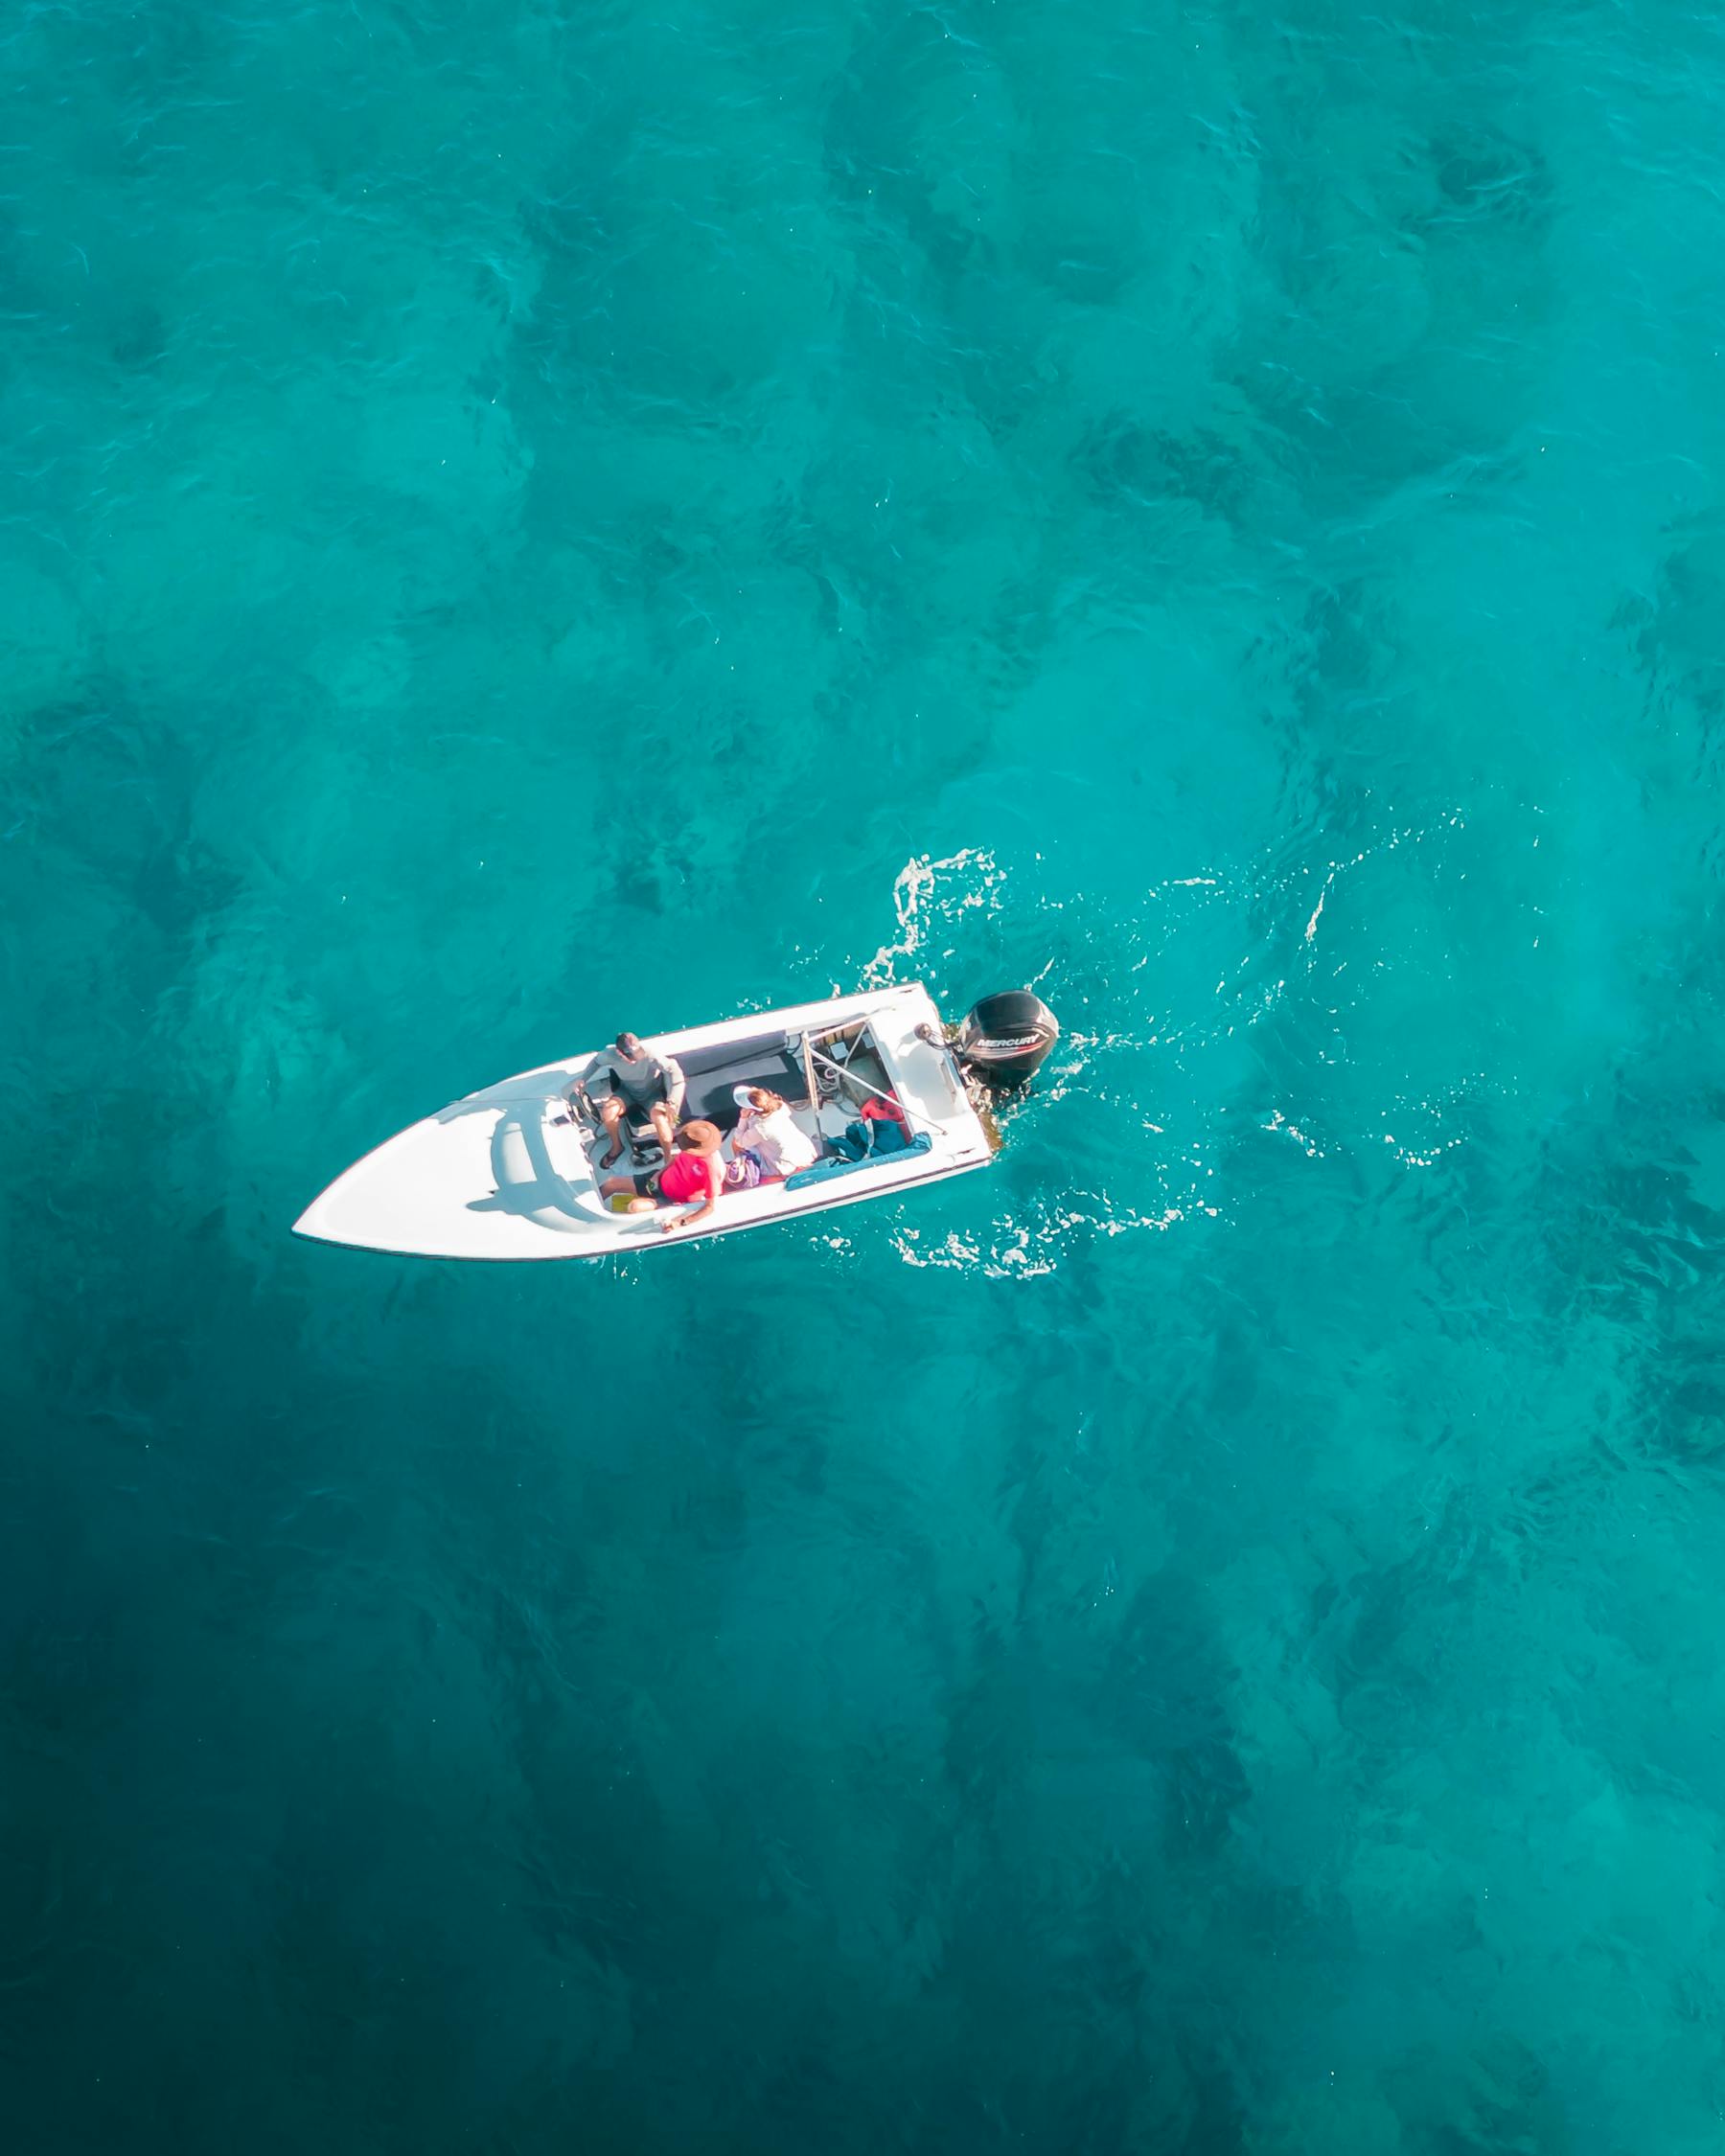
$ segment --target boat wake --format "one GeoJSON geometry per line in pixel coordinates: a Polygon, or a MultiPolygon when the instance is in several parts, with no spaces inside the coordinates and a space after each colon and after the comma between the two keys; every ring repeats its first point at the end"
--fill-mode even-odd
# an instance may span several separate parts
{"type": "Polygon", "coordinates": [[[881,946],[862,969],[862,987],[877,989],[895,984],[899,961],[913,961],[912,974],[928,971],[921,954],[932,936],[954,928],[970,912],[999,913],[1003,904],[1002,889],[1008,876],[986,848],[963,848],[952,856],[935,859],[926,855],[908,860],[894,881],[892,895],[897,923],[897,938],[881,946]]]}
{"type": "MultiPolygon", "coordinates": [[[[1034,1279],[1095,1240],[1234,1220],[1252,1184],[1228,1172],[1244,1132],[1254,1131],[1318,1163],[1344,1158],[1363,1167],[1431,1173],[1464,1152],[1490,1088],[1482,1072],[1458,1071],[1439,1036],[1403,1028],[1390,1013],[1406,940],[1423,929],[1438,893],[1464,874],[1465,819],[1448,808],[1419,825],[1390,817],[1342,849],[1325,830],[1235,864],[1197,862],[1133,894],[1049,890],[1024,861],[1005,863],[985,845],[908,860],[891,885],[896,930],[860,969],[868,987],[891,983],[900,966],[931,976],[953,971],[955,994],[1015,950],[1040,963],[1032,982],[1074,1020],[1032,1097],[1001,1106],[1002,1122],[1025,1121],[1013,1146],[1058,1144],[1060,1161],[1042,1191],[988,1224],[944,1234],[922,1227],[893,1230],[892,1245],[905,1265],[1034,1279]],[[1361,1089],[1352,1034],[1390,1030],[1405,1059],[1399,1087],[1361,1089]]],[[[826,1239],[836,1253],[851,1249],[841,1233],[826,1239]]]]}

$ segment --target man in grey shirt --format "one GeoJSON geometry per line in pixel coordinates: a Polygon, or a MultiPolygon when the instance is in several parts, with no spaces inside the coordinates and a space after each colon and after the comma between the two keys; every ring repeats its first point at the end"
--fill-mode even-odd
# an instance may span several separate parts
{"type": "Polygon", "coordinates": [[[648,1049],[634,1034],[626,1032],[617,1036],[613,1048],[597,1054],[584,1080],[610,1141],[610,1152],[598,1163],[603,1169],[612,1166],[622,1157],[625,1114],[649,1115],[656,1139],[668,1159],[677,1122],[684,1103],[686,1078],[676,1060],[648,1049]]]}

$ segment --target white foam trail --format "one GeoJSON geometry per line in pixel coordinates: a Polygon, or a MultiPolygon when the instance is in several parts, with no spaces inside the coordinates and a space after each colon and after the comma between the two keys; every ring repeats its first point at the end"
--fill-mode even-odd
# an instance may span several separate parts
{"type": "Polygon", "coordinates": [[[893,899],[898,927],[897,939],[879,948],[862,971],[862,985],[873,990],[893,984],[898,960],[916,958],[932,925],[950,923],[962,913],[975,909],[998,910],[1005,874],[987,848],[964,848],[949,858],[917,857],[907,862],[894,881],[893,899]],[[966,885],[953,894],[942,890],[943,882],[961,877],[968,879],[966,885]]]}

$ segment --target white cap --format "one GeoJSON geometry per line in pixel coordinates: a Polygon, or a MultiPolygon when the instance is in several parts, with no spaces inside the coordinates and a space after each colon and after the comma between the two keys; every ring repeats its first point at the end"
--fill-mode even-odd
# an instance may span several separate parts
{"type": "Polygon", "coordinates": [[[758,1089],[751,1085],[739,1084],[733,1088],[733,1098],[739,1107],[752,1106],[752,1094],[758,1089]]]}

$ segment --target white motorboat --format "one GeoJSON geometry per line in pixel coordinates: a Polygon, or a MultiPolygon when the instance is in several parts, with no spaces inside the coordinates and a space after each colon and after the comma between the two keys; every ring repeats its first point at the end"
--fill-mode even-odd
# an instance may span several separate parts
{"type": "MultiPolygon", "coordinates": [[[[466,1097],[397,1134],[346,1171],[305,1209],[293,1230],[306,1237],[389,1252],[461,1259],[533,1260],[596,1256],[738,1231],[901,1192],[988,1165],[998,1141],[979,1111],[981,1084],[1020,1082],[1042,1062],[1059,1032],[1053,1018],[1030,992],[1012,991],[980,1002],[950,1043],[927,987],[914,982],[655,1036],[644,1045],[680,1065],[688,1084],[682,1113],[719,1124],[730,1158],[739,1087],[764,1086],[782,1095],[817,1154],[813,1165],[783,1179],[725,1192],[706,1221],[671,1238],[658,1233],[666,1213],[628,1213],[601,1188],[609,1173],[599,1164],[610,1144],[584,1084],[597,1058],[591,1052],[533,1069],[466,1097]],[[857,1141],[846,1135],[869,1100],[890,1104],[896,1147],[851,1158],[857,1141]]],[[[649,1127],[627,1133],[631,1150],[617,1171],[649,1175],[661,1158],[649,1127]]]]}

